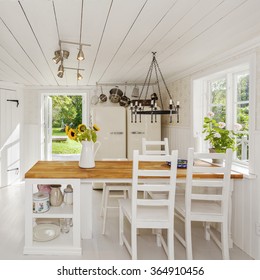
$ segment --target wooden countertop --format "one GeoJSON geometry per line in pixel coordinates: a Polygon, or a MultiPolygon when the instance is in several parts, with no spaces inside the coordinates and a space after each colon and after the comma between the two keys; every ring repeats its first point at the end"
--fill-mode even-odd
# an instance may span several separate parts
{"type": "MultiPolygon", "coordinates": [[[[77,179],[121,179],[119,178],[128,179],[132,179],[132,161],[96,161],[96,166],[93,168],[83,169],[78,166],[78,161],[38,161],[25,175],[25,179],[32,178],[49,178],[66,179],[70,178],[77,179]]],[[[149,163],[149,169],[167,169],[170,167],[165,163],[158,162],[154,163],[149,163]]],[[[223,174],[207,174],[203,176],[198,175],[197,177],[202,178],[221,178],[223,174]]],[[[243,179],[243,174],[233,171],[232,170],[231,179],[243,179]]],[[[185,178],[186,174],[186,169],[178,169],[177,176],[179,178],[185,178]]],[[[210,163],[200,162],[200,165],[208,164],[210,163]]]]}

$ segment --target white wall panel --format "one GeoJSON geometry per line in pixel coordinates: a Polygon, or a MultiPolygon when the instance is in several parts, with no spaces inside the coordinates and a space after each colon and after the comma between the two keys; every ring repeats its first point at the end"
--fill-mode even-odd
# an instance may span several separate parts
{"type": "Polygon", "coordinates": [[[191,133],[191,129],[188,127],[180,127],[167,125],[163,125],[162,128],[162,139],[166,137],[169,139],[169,146],[170,150],[178,149],[178,157],[183,159],[187,158],[187,152],[189,147],[193,147],[193,145],[191,133]]]}

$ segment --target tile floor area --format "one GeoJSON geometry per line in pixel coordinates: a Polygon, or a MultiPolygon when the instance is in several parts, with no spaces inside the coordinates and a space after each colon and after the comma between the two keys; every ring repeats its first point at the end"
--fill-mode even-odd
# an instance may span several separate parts
{"type": "MultiPolygon", "coordinates": [[[[24,235],[24,184],[5,187],[0,189],[0,259],[5,260],[24,260],[39,259],[43,260],[50,259],[86,259],[95,260],[99,259],[104,260],[128,260],[130,257],[125,247],[119,245],[118,238],[118,214],[117,209],[113,209],[109,210],[106,231],[106,235],[102,235],[102,217],[100,217],[101,190],[93,190],[94,208],[93,226],[94,234],[93,240],[83,240],[83,255],[78,257],[72,256],[52,256],[30,255],[23,255],[24,235]]],[[[204,240],[202,226],[199,224],[193,224],[193,237],[194,259],[200,260],[205,259],[214,260],[221,259],[221,255],[220,251],[213,241],[208,241],[204,240]]],[[[138,259],[167,259],[163,249],[156,246],[155,238],[149,230],[141,231],[138,237],[138,259]]],[[[237,247],[235,246],[230,251],[231,260],[247,260],[251,258],[237,247]]],[[[176,239],[175,244],[175,259],[180,260],[185,259],[185,253],[184,249],[176,239]]],[[[176,226],[179,226],[176,222],[176,226]]]]}

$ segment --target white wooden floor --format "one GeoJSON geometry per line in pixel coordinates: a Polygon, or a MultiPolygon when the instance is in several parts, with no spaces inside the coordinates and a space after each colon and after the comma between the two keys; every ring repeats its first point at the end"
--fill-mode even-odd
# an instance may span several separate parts
{"type": "MultiPolygon", "coordinates": [[[[94,208],[94,238],[90,240],[83,240],[83,255],[79,257],[64,256],[66,257],[55,256],[23,255],[24,235],[24,185],[20,184],[4,188],[0,188],[0,259],[5,260],[17,260],[22,259],[24,260],[39,259],[45,260],[50,259],[70,259],[86,259],[95,260],[99,259],[104,260],[128,260],[130,257],[125,247],[119,245],[118,238],[118,214],[116,209],[111,209],[108,215],[106,235],[102,235],[102,219],[100,215],[101,190],[93,190],[94,208]]],[[[220,251],[213,241],[207,241],[203,239],[202,228],[200,224],[194,224],[193,229],[193,237],[194,259],[200,260],[205,259],[213,260],[217,259],[221,259],[221,255],[220,251]]],[[[156,246],[155,239],[151,232],[147,231],[141,231],[138,237],[138,259],[166,259],[166,256],[162,248],[156,246]]],[[[236,260],[247,260],[252,258],[235,246],[230,251],[231,259],[236,260]]],[[[180,260],[185,259],[185,252],[183,248],[176,239],[175,244],[175,259],[180,260]]]]}

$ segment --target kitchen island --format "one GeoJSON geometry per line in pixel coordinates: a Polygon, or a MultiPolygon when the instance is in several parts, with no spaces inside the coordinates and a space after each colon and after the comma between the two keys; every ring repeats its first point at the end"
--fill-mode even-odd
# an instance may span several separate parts
{"type": "MultiPolygon", "coordinates": [[[[81,244],[81,239],[88,239],[92,238],[92,185],[96,182],[114,182],[131,183],[132,179],[132,161],[120,161],[115,160],[111,161],[96,161],[95,168],[83,169],[78,166],[78,161],[38,161],[25,175],[25,239],[24,254],[44,254],[67,255],[78,255],[82,253],[81,244]],[[73,206],[68,206],[62,205],[59,207],[53,207],[48,211],[44,213],[33,213],[32,208],[33,201],[32,197],[34,192],[39,184],[60,184],[63,186],[70,184],[74,187],[73,202],[73,206]],[[39,242],[33,240],[33,236],[34,220],[37,218],[70,218],[74,221],[72,229],[68,235],[62,234],[55,239],[47,242],[39,242]]],[[[165,163],[149,163],[149,169],[167,169],[170,167],[165,163]]],[[[178,169],[177,176],[177,182],[184,182],[186,175],[186,169],[178,169]]],[[[231,179],[242,179],[243,175],[237,172],[232,172],[231,179]]],[[[222,174],[207,174],[205,178],[209,178],[216,179],[222,177],[222,174]]],[[[209,163],[203,162],[199,162],[200,165],[209,163]]],[[[196,175],[201,178],[200,174],[196,175]]]]}

